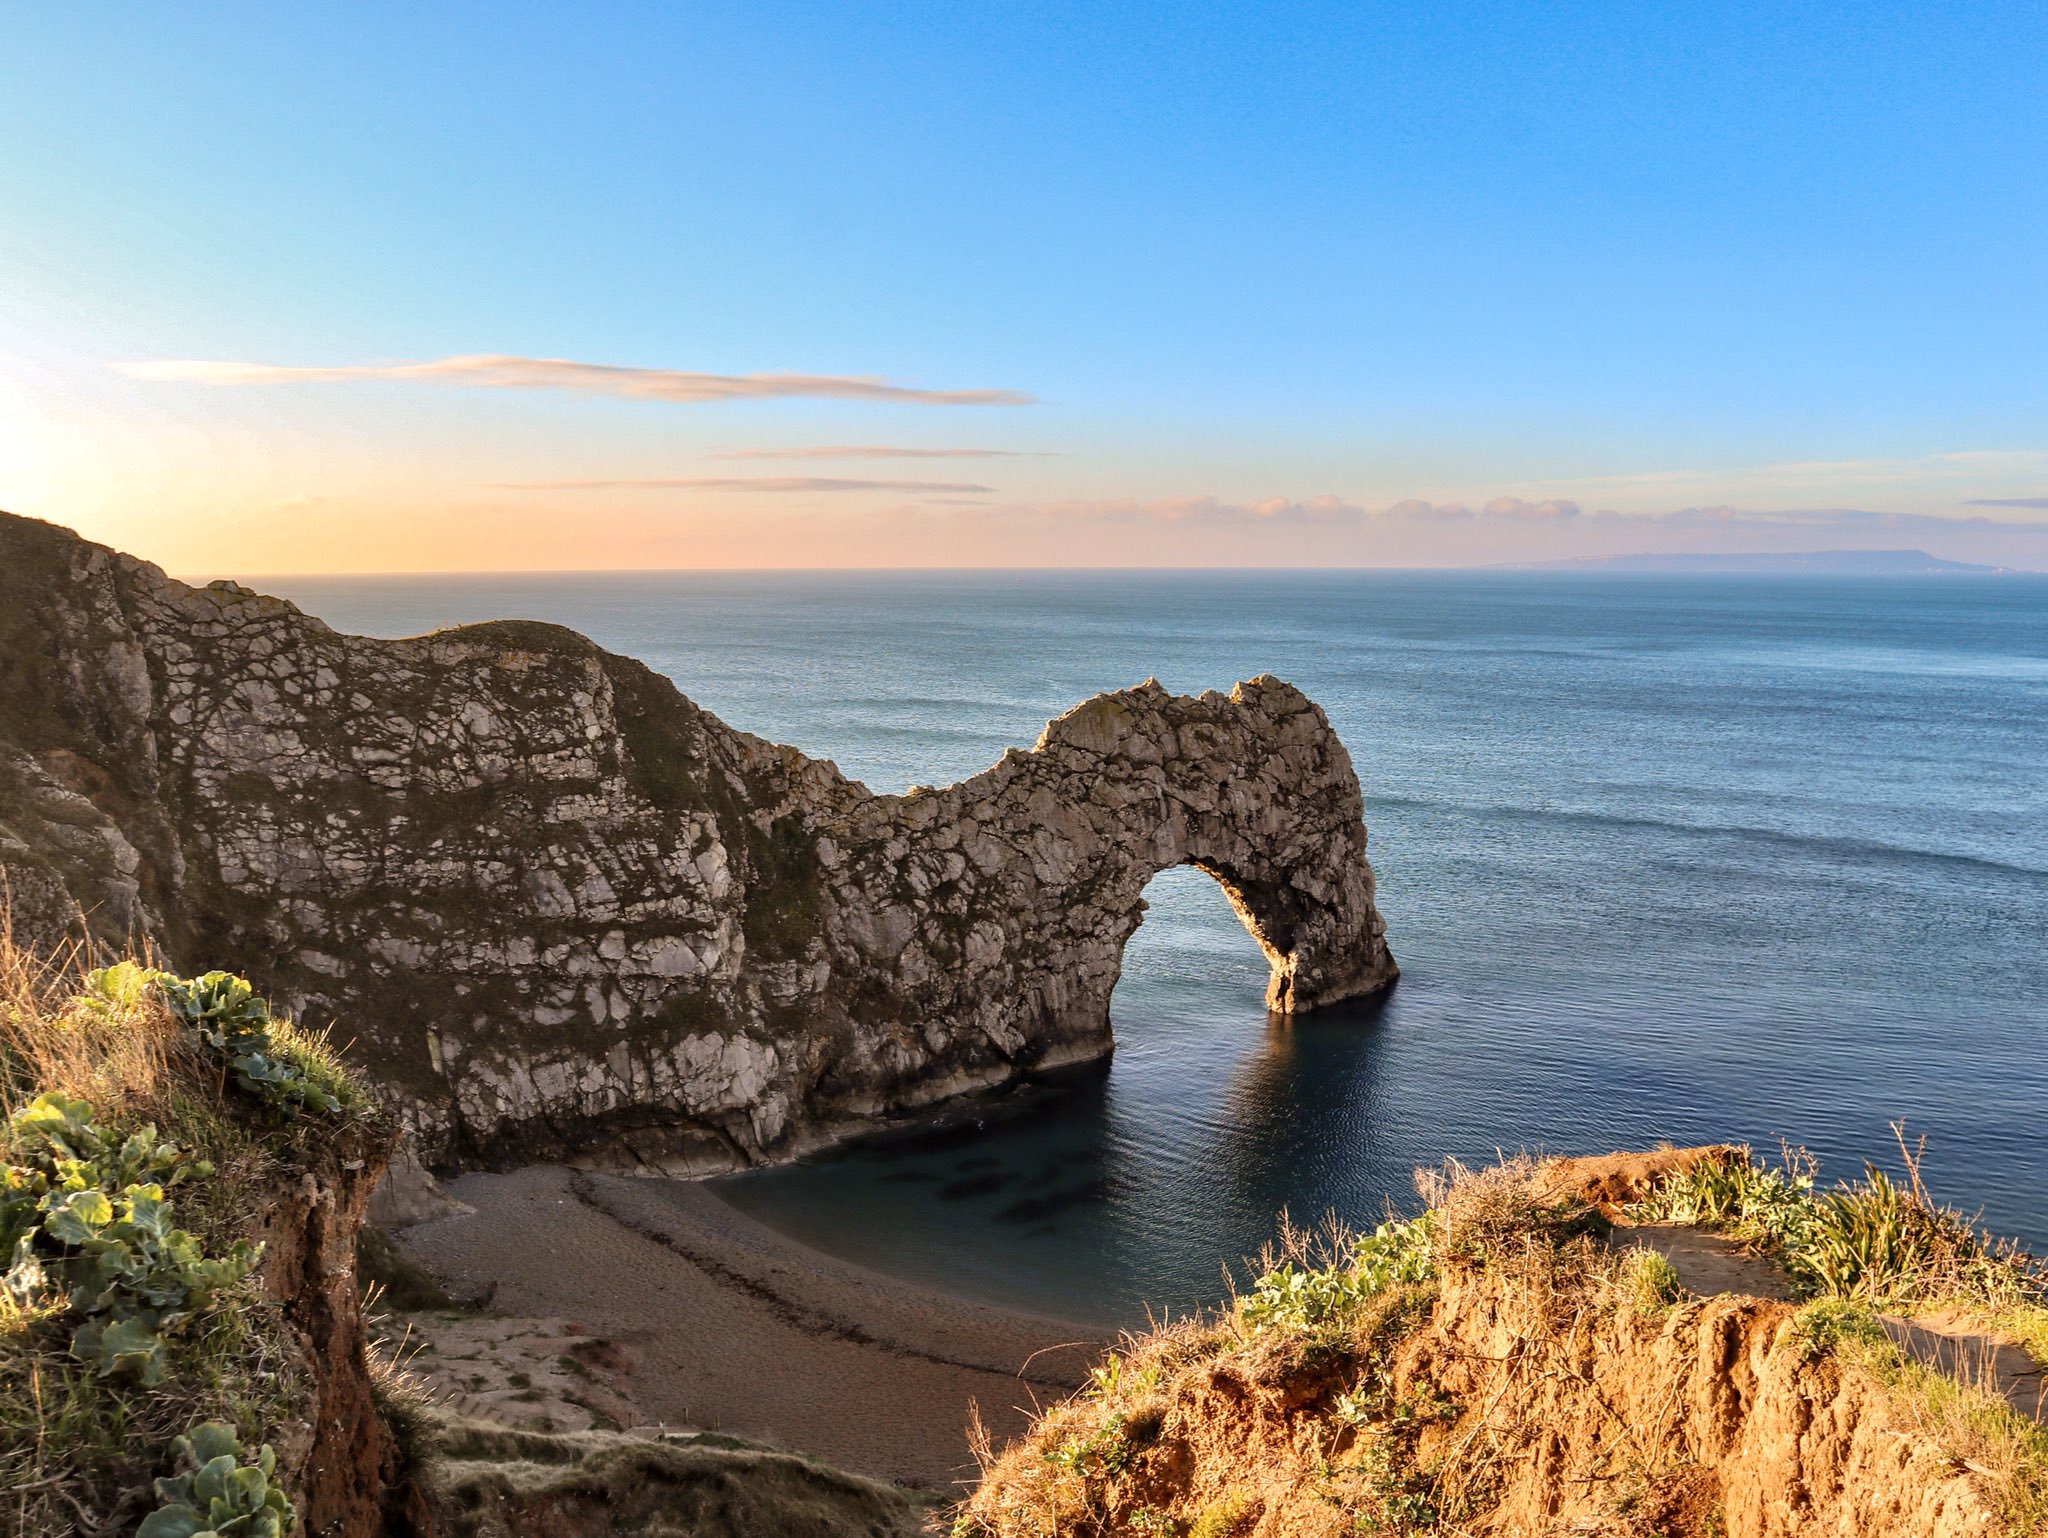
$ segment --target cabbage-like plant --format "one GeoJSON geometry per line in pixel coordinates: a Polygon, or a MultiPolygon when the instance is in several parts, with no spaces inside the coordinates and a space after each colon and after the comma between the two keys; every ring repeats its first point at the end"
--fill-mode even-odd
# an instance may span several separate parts
{"type": "Polygon", "coordinates": [[[153,1386],[165,1370],[162,1331],[180,1324],[241,1279],[254,1264],[257,1251],[239,1243],[225,1257],[207,1258],[194,1235],[174,1225],[165,1189],[186,1179],[212,1173],[210,1164],[190,1158],[147,1126],[117,1143],[94,1124],[89,1104],[46,1093],[11,1117],[13,1141],[28,1148],[27,1162],[0,1170],[0,1251],[11,1259],[0,1285],[18,1305],[60,1295],[73,1313],[84,1317],[73,1333],[72,1352],[104,1376],[128,1377],[153,1386]]]}
{"type": "MultiPolygon", "coordinates": [[[[225,1058],[239,1087],[286,1107],[306,1107],[329,1114],[342,1109],[334,1092],[276,1049],[271,1027],[276,1023],[269,1006],[246,979],[218,969],[189,980],[161,971],[148,974],[175,1016],[194,1031],[202,1042],[225,1058]]],[[[133,979],[112,968],[88,980],[91,990],[125,991],[133,986],[133,979]]]]}
{"type": "Polygon", "coordinates": [[[135,1538],[281,1538],[296,1524],[296,1514],[284,1492],[273,1480],[276,1462],[274,1450],[266,1443],[249,1463],[233,1427],[221,1422],[206,1422],[173,1441],[173,1450],[183,1468],[179,1475],[155,1481],[155,1491],[162,1505],[142,1521],[135,1538]]]}
{"type": "Polygon", "coordinates": [[[120,1018],[132,1015],[145,1001],[149,991],[159,974],[153,969],[131,960],[126,960],[89,973],[77,1003],[100,1014],[120,1018]]]}
{"type": "Polygon", "coordinates": [[[194,979],[184,979],[159,971],[155,977],[174,1013],[213,1047],[229,1054],[242,1050],[267,1049],[271,1014],[267,1003],[246,979],[217,969],[194,979]]]}
{"type": "Polygon", "coordinates": [[[1354,1242],[1350,1259],[1319,1268],[1304,1269],[1289,1261],[1257,1278],[1238,1306],[1240,1320],[1254,1332],[1275,1327],[1309,1331],[1344,1320],[1369,1299],[1392,1286],[1422,1283],[1436,1275],[1432,1242],[1437,1227],[1432,1213],[1425,1213],[1413,1220],[1389,1220],[1354,1242]]]}
{"type": "Polygon", "coordinates": [[[67,1188],[84,1189],[84,1174],[91,1171],[99,1188],[111,1190],[139,1183],[155,1183],[166,1187],[211,1176],[214,1167],[208,1161],[191,1158],[174,1144],[159,1140],[154,1126],[146,1126],[116,1144],[94,1121],[91,1104],[46,1092],[16,1112],[11,1121],[17,1137],[46,1146],[65,1181],[77,1181],[67,1188]]]}

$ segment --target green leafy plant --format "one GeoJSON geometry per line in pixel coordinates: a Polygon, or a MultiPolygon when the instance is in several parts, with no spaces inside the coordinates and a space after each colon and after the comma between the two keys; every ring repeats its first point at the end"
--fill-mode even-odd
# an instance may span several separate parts
{"type": "Polygon", "coordinates": [[[1343,1322],[1364,1303],[1392,1286],[1427,1282],[1435,1273],[1432,1241],[1435,1231],[1433,1215],[1426,1213],[1412,1220],[1383,1222],[1373,1233],[1354,1242],[1349,1258],[1321,1268],[1303,1267],[1290,1260],[1262,1274],[1239,1304],[1239,1319],[1253,1333],[1276,1328],[1312,1330],[1343,1322]]]}
{"type": "Polygon", "coordinates": [[[1379,1225],[1372,1234],[1360,1239],[1355,1247],[1354,1272],[1361,1286],[1373,1293],[1390,1286],[1420,1283],[1434,1276],[1433,1241],[1436,1227],[1434,1213],[1427,1212],[1407,1221],[1390,1220],[1379,1225]]]}
{"type": "Polygon", "coordinates": [[[277,1016],[246,979],[220,970],[190,979],[126,961],[89,973],[74,1008],[110,1023],[127,1019],[153,994],[161,999],[173,1017],[225,1063],[237,1087],[287,1109],[335,1113],[344,1110],[351,1094],[347,1078],[318,1038],[299,1031],[277,1016]]]}
{"type": "Polygon", "coordinates": [[[1101,1426],[1086,1436],[1071,1435],[1061,1440],[1046,1456],[1048,1461],[1069,1472],[1084,1478],[1105,1478],[1120,1475],[1128,1468],[1137,1450],[1125,1432],[1126,1418],[1121,1412],[1109,1415],[1101,1426]]]}
{"type": "Polygon", "coordinates": [[[1116,1397],[1121,1383],[1124,1361],[1118,1353],[1108,1352],[1101,1363],[1089,1368],[1090,1386],[1085,1392],[1094,1397],[1112,1399],[1116,1397]]]}
{"type": "Polygon", "coordinates": [[[78,1003],[100,1013],[124,1019],[130,1017],[145,1001],[158,973],[154,970],[131,960],[117,963],[88,973],[78,1003]]]}
{"type": "Polygon", "coordinates": [[[135,1538],[280,1538],[296,1524],[296,1513],[281,1488],[272,1482],[276,1462],[274,1450],[266,1443],[251,1462],[244,1462],[245,1453],[233,1428],[222,1422],[206,1422],[173,1441],[173,1449],[184,1469],[178,1476],[156,1480],[155,1491],[162,1505],[142,1521],[135,1538]]]}
{"type": "Polygon", "coordinates": [[[1354,1514],[1354,1531],[1364,1534],[1407,1535],[1437,1531],[1442,1518],[1431,1477],[1412,1463],[1396,1439],[1372,1439],[1363,1446],[1357,1467],[1365,1485],[1366,1506],[1354,1514]]]}
{"type": "Polygon", "coordinates": [[[1832,1298],[1810,1302],[1802,1307],[1786,1325],[1787,1339],[1809,1360],[1829,1354],[1846,1345],[1868,1347],[1884,1345],[1889,1340],[1877,1315],[1863,1304],[1832,1298]]]}
{"type": "Polygon", "coordinates": [[[151,1126],[116,1142],[95,1125],[90,1105],[45,1093],[10,1117],[9,1143],[24,1150],[25,1162],[0,1171],[0,1251],[11,1258],[0,1286],[18,1306],[60,1294],[73,1314],[84,1316],[73,1332],[72,1352],[103,1376],[132,1378],[147,1386],[160,1382],[165,1364],[162,1331],[178,1326],[246,1275],[256,1258],[253,1246],[238,1244],[226,1257],[207,1258],[194,1235],[174,1225],[165,1191],[183,1181],[212,1174],[211,1166],[160,1140],[151,1126]]]}
{"type": "Polygon", "coordinates": [[[1919,1160],[1898,1130],[1911,1181],[1901,1185],[1875,1165],[1866,1165],[1864,1180],[1816,1192],[1809,1159],[1793,1149],[1783,1169],[1764,1168],[1744,1148],[1671,1176],[1633,1210],[1640,1219],[1705,1224],[1750,1241],[1777,1258],[1801,1297],[1876,1300],[1974,1295],[1989,1305],[2023,1309],[2036,1303],[2044,1288],[2036,1264],[2016,1248],[1992,1245],[1966,1216],[1935,1204],[1920,1183],[1919,1160]]]}
{"type": "Polygon", "coordinates": [[[1787,1254],[1788,1268],[1814,1292],[1822,1296],[1880,1298],[1890,1295],[1930,1268],[1943,1243],[1938,1214],[1929,1211],[1874,1166],[1868,1166],[1866,1182],[1861,1188],[1832,1192],[1819,1199],[1802,1244],[1787,1254]]]}
{"type": "Polygon", "coordinates": [[[1163,1372],[1162,1364],[1155,1361],[1137,1368],[1116,1352],[1107,1352],[1101,1362],[1089,1368],[1090,1383],[1083,1392],[1090,1397],[1106,1400],[1117,1400],[1128,1390],[1142,1395],[1158,1388],[1163,1372]]]}
{"type": "Polygon", "coordinates": [[[280,1105],[332,1113],[342,1109],[336,1089],[278,1050],[271,1031],[275,1022],[269,1006],[246,979],[218,970],[190,980],[159,972],[152,976],[174,1014],[227,1061],[239,1086],[280,1105]]]}
{"type": "Polygon", "coordinates": [[[1278,1328],[1313,1329],[1347,1315],[1363,1294],[1347,1271],[1334,1267],[1320,1270],[1304,1269],[1289,1261],[1259,1277],[1241,1304],[1239,1318],[1253,1333],[1278,1328]]]}
{"type": "Polygon", "coordinates": [[[1721,1158],[1707,1159],[1665,1179],[1635,1210],[1640,1219],[1722,1227],[1776,1248],[1793,1249],[1802,1244],[1813,1221],[1817,1200],[1810,1166],[1794,1150],[1783,1169],[1760,1164],[1748,1148],[1736,1148],[1721,1158]]]}
{"type": "Polygon", "coordinates": [[[1363,1429],[1377,1418],[1384,1396],[1375,1386],[1362,1384],[1338,1395],[1333,1408],[1338,1419],[1354,1429],[1363,1429]]]}

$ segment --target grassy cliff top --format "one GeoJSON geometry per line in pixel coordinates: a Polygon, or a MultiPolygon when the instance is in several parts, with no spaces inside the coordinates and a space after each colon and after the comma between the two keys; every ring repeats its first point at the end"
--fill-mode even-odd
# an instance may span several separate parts
{"type": "Polygon", "coordinates": [[[1427,1210],[1367,1234],[1290,1232],[1225,1308],[1129,1337],[1081,1394],[1048,1410],[1024,1439],[1000,1451],[983,1442],[984,1479],[958,1512],[956,1538],[1326,1538],[1362,1534],[1574,1533],[1699,1538],[1846,1531],[1948,1537],[2048,1534],[2048,1442],[2039,1374],[2048,1363],[2048,1279],[2037,1262],[1928,1197],[1912,1150],[1903,1182],[1872,1168],[1863,1180],[1822,1190],[1807,1159],[1770,1168],[1743,1149],[1716,1147],[1582,1160],[1513,1159],[1486,1171],[1453,1166],[1420,1176],[1427,1210]],[[1730,1263],[1765,1286],[1726,1288],[1730,1263]]]}
{"type": "Polygon", "coordinates": [[[277,1286],[289,1245],[266,1245],[266,1227],[289,1207],[279,1196],[326,1170],[338,1184],[381,1167],[389,1129],[323,1039],[276,1018],[237,977],[176,978],[131,961],[103,969],[35,961],[0,932],[0,1491],[0,1533],[145,1533],[148,1538],[179,1538],[237,1521],[252,1538],[291,1527],[293,1475],[274,1450],[307,1444],[317,1384],[277,1286]]]}

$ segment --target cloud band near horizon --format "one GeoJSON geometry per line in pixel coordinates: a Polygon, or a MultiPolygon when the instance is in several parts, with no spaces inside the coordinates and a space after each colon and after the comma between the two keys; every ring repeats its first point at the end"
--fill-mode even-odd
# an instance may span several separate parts
{"type": "MultiPolygon", "coordinates": [[[[553,480],[489,483],[489,489],[551,493],[683,490],[781,494],[875,492],[916,495],[928,509],[947,505],[971,508],[989,520],[1199,529],[1323,530],[1331,534],[1402,524],[1443,528],[1608,531],[1688,530],[1725,536],[1743,534],[1892,539],[1941,535],[2037,537],[2048,533],[2048,519],[1907,513],[1855,507],[1753,508],[1720,504],[1633,511],[1585,506],[1573,499],[1502,496],[1474,504],[1413,498],[1374,507],[1329,494],[1300,499],[1278,496],[1248,502],[1201,495],[1154,499],[1124,498],[1014,502],[994,500],[995,488],[975,483],[804,476],[553,480]]],[[[2012,508],[2033,506],[2033,499],[2011,499],[1989,505],[2012,508]]]]}
{"type": "MultiPolygon", "coordinates": [[[[1019,509],[991,505],[991,511],[1030,512],[1043,517],[1102,522],[1156,523],[1161,525],[1268,527],[1363,527],[1388,521],[1512,526],[1678,528],[1727,531],[1740,529],[1852,534],[1967,533],[2003,534],[2048,532],[2048,519],[1997,519],[1981,515],[1947,516],[1844,507],[1758,508],[1695,505],[1651,511],[1586,508],[1574,499],[1555,498],[1535,501],[1505,495],[1477,505],[1412,498],[1373,508],[1329,494],[1300,500],[1280,496],[1245,503],[1206,496],[1159,499],[1068,500],[1019,509]]],[[[2028,498],[1978,504],[2014,507],[2041,505],[2028,498]]]]}
{"type": "Polygon", "coordinates": [[[798,476],[762,477],[704,477],[562,480],[487,483],[489,489],[537,492],[688,490],[710,490],[779,493],[878,491],[908,493],[980,494],[992,492],[994,488],[975,483],[798,476]]]}
{"type": "Polygon", "coordinates": [[[879,445],[827,445],[784,448],[762,448],[727,451],[709,456],[721,460],[792,460],[881,459],[1036,458],[1055,457],[1046,452],[974,447],[944,447],[932,448],[879,445]]]}
{"type": "Polygon", "coordinates": [[[146,381],[226,386],[375,380],[428,382],[487,389],[555,390],[578,394],[689,404],[755,399],[842,399],[945,406],[1011,406],[1033,404],[1037,397],[1021,391],[1002,389],[931,389],[898,384],[877,377],[780,373],[734,375],[478,353],[431,360],[324,366],[281,365],[229,360],[145,360],[115,363],[113,368],[128,377],[146,381]]]}

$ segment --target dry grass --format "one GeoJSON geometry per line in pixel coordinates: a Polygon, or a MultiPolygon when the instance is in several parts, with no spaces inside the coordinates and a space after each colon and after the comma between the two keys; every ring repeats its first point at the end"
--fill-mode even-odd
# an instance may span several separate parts
{"type": "Polygon", "coordinates": [[[86,998],[89,959],[75,946],[52,959],[35,956],[15,945],[11,919],[0,908],[0,1118],[41,1092],[52,1091],[89,1102],[109,1121],[145,1120],[165,1113],[174,1080],[199,1078],[204,1072],[197,1055],[182,1041],[179,1025],[160,1001],[144,998],[117,1007],[86,998]]]}
{"type": "Polygon", "coordinates": [[[1668,1258],[1656,1251],[1636,1245],[1622,1252],[1613,1279],[1615,1292],[1622,1305],[1639,1315],[1652,1316],[1664,1313],[1683,1291],[1678,1271],[1668,1258]]]}
{"type": "Polygon", "coordinates": [[[372,1396],[379,1418],[392,1435],[404,1465],[421,1477],[429,1475],[439,1451],[436,1439],[439,1415],[431,1389],[409,1366],[408,1350],[402,1342],[394,1347],[382,1344],[378,1325],[385,1320],[383,1290],[371,1284],[362,1301],[368,1327],[367,1361],[372,1396]]]}
{"type": "Polygon", "coordinates": [[[2006,1397],[1993,1345],[1981,1343],[1944,1372],[1908,1356],[1879,1329],[1851,1334],[1841,1349],[1842,1358],[1876,1377],[1887,1388],[1887,1398],[1901,1427],[1926,1438],[1978,1477],[1994,1497],[2011,1538],[2040,1538],[2048,1533],[2048,1429],[2036,1418],[2018,1412],[2006,1397]]]}
{"type": "Polygon", "coordinates": [[[1679,1221],[1717,1229],[1768,1254],[1782,1265],[1803,1297],[1850,1300],[1903,1309],[1946,1307],[2008,1317],[2014,1330],[2048,1363],[2048,1272],[2018,1245],[1987,1233],[1977,1218],[1935,1200],[1925,1180],[1925,1138],[1910,1144],[1902,1124],[1893,1124],[1906,1176],[1900,1181],[1869,1164],[1862,1178],[1817,1190],[1817,1163],[1802,1149],[1787,1147],[1781,1168],[1767,1167],[1747,1148],[1732,1148],[1667,1179],[1630,1210],[1638,1219],[1679,1221]]]}
{"type": "Polygon", "coordinates": [[[1809,1355],[1830,1355],[1879,1379],[1900,1425],[1932,1442],[1978,1476],[1993,1493],[2012,1535],[2048,1535],[2048,1436],[2040,1406],[2015,1404],[1997,1367],[2000,1344],[2015,1343],[2040,1365],[2048,1366],[2048,1269],[2018,1245],[1987,1233],[1978,1218],[1935,1200],[1926,1179],[1926,1138],[1910,1140],[1902,1123],[1892,1124],[1906,1178],[1896,1181],[1872,1164],[1861,1178],[1815,1194],[1816,1162],[1804,1150],[1787,1147],[1780,1170],[1768,1170],[1745,1148],[1692,1170],[1646,1205],[1651,1209],[1688,1208],[1778,1258],[1811,1300],[1795,1320],[1794,1337],[1809,1355]],[[1939,1366],[1915,1359],[1887,1332],[1878,1313],[1942,1318],[1979,1336],[1939,1366]]]}
{"type": "MultiPolygon", "coordinates": [[[[1967,1317],[1989,1335],[2010,1340],[2024,1349],[2037,1365],[2048,1371],[2048,1305],[2037,1299],[2021,1299],[2003,1303],[1991,1303],[1968,1312],[1967,1317]]],[[[2042,1418],[2048,1421],[2048,1409],[2044,1409],[2042,1418]]]]}
{"type": "Polygon", "coordinates": [[[1495,1495],[1502,1465],[1527,1457],[1546,1429],[1501,1398],[1468,1411],[1401,1362],[1431,1324],[1438,1270],[1511,1272],[1520,1355],[1509,1371],[1534,1383],[1611,1308],[1617,1289],[1636,1299],[1644,1288],[1621,1278],[1625,1265],[1594,1242],[1603,1222],[1586,1202],[1551,1188],[1544,1160],[1522,1155],[1479,1169],[1454,1162],[1416,1176],[1429,1210],[1421,1220],[1391,1220],[1370,1237],[1333,1222],[1309,1229],[1286,1219],[1250,1268],[1255,1280],[1215,1312],[1124,1339],[1095,1371],[1091,1389],[1046,1411],[1021,1441],[999,1452],[982,1436],[975,1443],[985,1478],[959,1514],[956,1533],[1004,1538],[1103,1538],[1122,1533],[1453,1533],[1495,1495]]]}
{"type": "Polygon", "coordinates": [[[1441,1253],[1450,1259],[1481,1260],[1505,1247],[1520,1247],[1530,1239],[1592,1231],[1601,1224],[1597,1213],[1575,1194],[1555,1192],[1546,1176],[1546,1160],[1524,1152],[1506,1156],[1492,1166],[1474,1169],[1453,1158],[1438,1169],[1416,1171],[1416,1187],[1427,1207],[1436,1215],[1441,1253]]]}
{"type": "MultiPolygon", "coordinates": [[[[1428,1527],[1439,1504],[1434,1477],[1414,1460],[1414,1438],[1441,1417],[1444,1406],[1407,1397],[1393,1384],[1390,1364],[1396,1351],[1427,1322],[1433,1296],[1426,1251],[1438,1238],[1431,1225],[1392,1221],[1370,1236],[1334,1222],[1307,1229],[1282,1215],[1276,1236],[1246,1268],[1254,1279],[1221,1308],[1125,1337],[1094,1371],[1090,1389],[1045,1411],[1022,1440],[998,1452],[981,1432],[972,1441],[985,1474],[979,1491],[960,1509],[954,1532],[1017,1538],[1100,1538],[1127,1533],[1226,1535],[1249,1531],[1267,1519],[1276,1481],[1314,1484],[1315,1527],[1287,1531],[1416,1533],[1428,1527]],[[1225,1441],[1242,1442],[1226,1460],[1241,1473],[1218,1488],[1184,1479],[1191,1443],[1219,1424],[1225,1441]],[[1287,1441],[1288,1425],[1306,1425],[1302,1447],[1287,1441]]],[[[1484,1198],[1460,1209],[1479,1222],[1484,1198]]]]}

